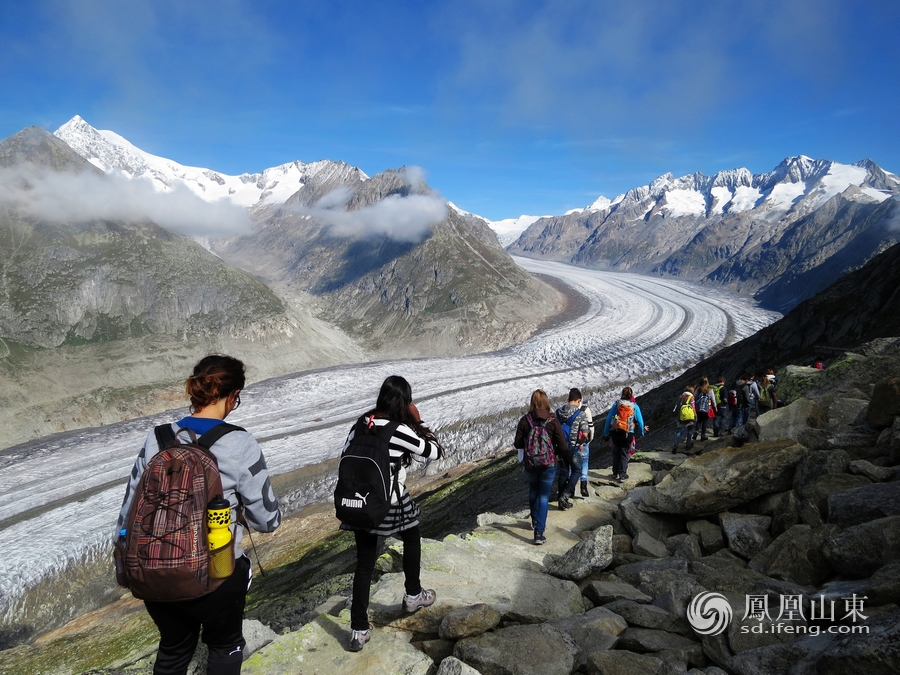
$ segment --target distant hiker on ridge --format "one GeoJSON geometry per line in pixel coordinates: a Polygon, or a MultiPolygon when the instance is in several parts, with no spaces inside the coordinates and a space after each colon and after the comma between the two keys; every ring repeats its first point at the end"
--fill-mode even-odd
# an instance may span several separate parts
{"type": "Polygon", "coordinates": [[[403,566],[406,593],[402,600],[402,607],[408,613],[433,604],[436,599],[436,591],[423,589],[420,580],[421,542],[418,517],[421,513],[405,487],[406,469],[411,463],[411,453],[427,458],[438,458],[444,456],[444,450],[433,433],[422,423],[417,409],[412,400],[411,386],[402,376],[390,376],[384,380],[373,409],[361,416],[350,430],[345,445],[345,450],[350,446],[357,434],[376,435],[389,433],[388,444],[395,487],[391,492],[391,506],[382,522],[374,528],[363,529],[350,526],[342,522],[340,528],[354,531],[357,553],[357,563],[354,575],[351,606],[351,630],[350,651],[360,652],[371,637],[368,613],[370,587],[377,557],[378,536],[399,536],[403,543],[403,566]]]}
{"type": "Polygon", "coordinates": [[[683,392],[677,400],[673,411],[677,416],[678,425],[672,449],[672,453],[676,453],[682,437],[686,435],[686,449],[689,450],[693,448],[693,431],[697,416],[696,408],[694,398],[694,387],[691,385],[686,385],[683,392]]]}
{"type": "Polygon", "coordinates": [[[610,439],[613,445],[612,460],[612,469],[613,477],[621,482],[629,478],[627,472],[629,460],[629,454],[634,436],[638,435],[642,436],[650,428],[644,425],[641,408],[633,399],[633,390],[629,387],[624,387],[621,394],[621,398],[613,404],[606,418],[604,429],[604,437],[610,439]]]}
{"type": "Polygon", "coordinates": [[[529,486],[529,505],[535,545],[542,545],[547,540],[544,535],[549,507],[549,498],[557,468],[557,457],[562,457],[567,463],[573,460],[560,424],[550,409],[550,401],[545,391],[538,389],[532,394],[528,413],[520,419],[515,433],[514,447],[520,450],[520,462],[524,462],[524,468],[529,486]]]}
{"type": "Polygon", "coordinates": [[[576,485],[580,479],[581,484],[580,489],[582,498],[589,496],[588,481],[589,447],[594,435],[594,426],[591,412],[587,405],[582,405],[582,394],[578,388],[572,388],[569,393],[567,403],[556,410],[555,414],[561,426],[573,456],[572,465],[561,464],[558,468],[557,481],[560,507],[565,509],[569,501],[574,495],[576,485]]]}

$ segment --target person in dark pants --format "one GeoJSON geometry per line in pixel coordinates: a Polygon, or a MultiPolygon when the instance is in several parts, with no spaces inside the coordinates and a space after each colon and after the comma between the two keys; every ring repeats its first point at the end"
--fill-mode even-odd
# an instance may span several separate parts
{"type": "MultiPolygon", "coordinates": [[[[235,523],[237,509],[242,508],[245,521],[257,531],[272,532],[281,524],[281,512],[273,491],[262,450],[252,434],[242,429],[231,431],[214,442],[209,449],[216,458],[224,494],[232,507],[235,564],[233,573],[212,592],[198,598],[168,602],[145,601],[147,610],[161,633],[153,675],[185,675],[200,637],[209,649],[207,668],[208,675],[238,675],[241,670],[245,645],[242,629],[244,607],[251,576],[250,563],[241,546],[244,525],[235,523]]],[[[211,355],[201,359],[184,385],[191,404],[191,414],[171,426],[176,435],[188,430],[199,436],[216,427],[240,405],[240,395],[245,383],[245,367],[240,360],[225,355],[211,355]]],[[[150,459],[161,450],[155,432],[151,430],[135,462],[119,517],[118,528],[126,528],[137,487],[150,459]]]]}
{"type": "MultiPolygon", "coordinates": [[[[386,518],[374,529],[360,529],[342,523],[340,528],[354,531],[357,553],[357,563],[354,575],[351,608],[351,632],[349,650],[359,652],[371,638],[371,629],[368,619],[370,586],[377,557],[378,537],[399,536],[403,542],[403,567],[405,578],[405,594],[402,601],[403,610],[413,612],[436,602],[436,591],[423,588],[420,581],[421,543],[418,517],[420,512],[405,486],[406,470],[410,463],[412,454],[434,459],[444,457],[444,450],[433,433],[422,423],[418,410],[413,403],[410,384],[403,378],[397,375],[386,378],[381,387],[374,407],[357,421],[376,427],[386,426],[392,422],[399,422],[389,441],[389,452],[397,477],[398,489],[392,492],[392,502],[386,518]]],[[[345,449],[353,439],[356,427],[356,422],[348,434],[345,449]]]]}
{"type": "Polygon", "coordinates": [[[613,404],[606,418],[604,429],[604,438],[612,440],[612,467],[613,477],[621,482],[629,478],[627,472],[632,441],[635,435],[641,436],[650,429],[644,423],[640,407],[634,400],[632,387],[624,387],[620,399],[613,404]]]}

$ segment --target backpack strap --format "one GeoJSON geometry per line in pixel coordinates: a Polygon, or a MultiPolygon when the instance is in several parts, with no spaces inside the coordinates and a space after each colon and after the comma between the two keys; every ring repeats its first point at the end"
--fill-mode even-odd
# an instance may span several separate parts
{"type": "MultiPolygon", "coordinates": [[[[216,441],[226,434],[232,431],[246,431],[243,427],[224,422],[216,425],[211,429],[203,434],[196,440],[197,444],[206,449],[209,450],[216,441]]],[[[154,431],[160,450],[168,448],[177,443],[177,434],[172,429],[172,424],[163,424],[155,427],[154,431]]]]}

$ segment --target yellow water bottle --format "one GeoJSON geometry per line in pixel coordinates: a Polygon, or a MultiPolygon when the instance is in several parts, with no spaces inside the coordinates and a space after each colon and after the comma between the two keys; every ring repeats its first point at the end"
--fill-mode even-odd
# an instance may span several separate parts
{"type": "Polygon", "coordinates": [[[210,555],[210,577],[214,579],[221,579],[229,577],[234,569],[234,556],[233,549],[229,546],[232,536],[229,526],[231,525],[231,504],[220,495],[218,495],[208,503],[207,512],[207,520],[209,531],[208,540],[210,555]]]}

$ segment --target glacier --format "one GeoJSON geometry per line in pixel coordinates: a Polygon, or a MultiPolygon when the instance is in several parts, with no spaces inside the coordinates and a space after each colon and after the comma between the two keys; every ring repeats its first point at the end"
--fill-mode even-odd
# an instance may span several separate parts
{"type": "MultiPolygon", "coordinates": [[[[762,309],[746,297],[666,279],[584,269],[561,263],[515,258],[529,272],[556,277],[587,298],[590,307],[585,314],[545,330],[522,343],[498,352],[464,357],[387,361],[312,370],[254,383],[242,393],[243,405],[228,420],[249,429],[262,445],[271,473],[280,474],[337,457],[351,423],[373,404],[382,380],[395,373],[408,378],[423,419],[441,436],[451,456],[425,469],[430,472],[511,446],[517,419],[526,411],[531,392],[538,387],[546,389],[554,405],[563,402],[570,387],[580,386],[595,416],[603,417],[624,384],[634,386],[637,396],[674,377],[701,358],[754,333],[781,316],[762,309]]],[[[153,426],[187,414],[183,410],[33,441],[0,452],[0,598],[0,623],[11,623],[25,611],[28,590],[75,564],[99,560],[111,550],[115,522],[127,477],[144,438],[153,426]]],[[[293,511],[304,504],[327,499],[330,484],[302,488],[281,498],[293,511]]]]}

